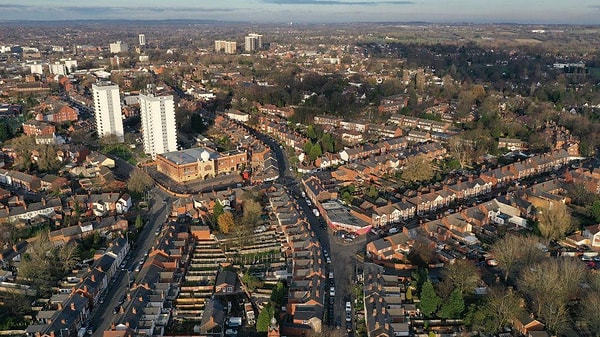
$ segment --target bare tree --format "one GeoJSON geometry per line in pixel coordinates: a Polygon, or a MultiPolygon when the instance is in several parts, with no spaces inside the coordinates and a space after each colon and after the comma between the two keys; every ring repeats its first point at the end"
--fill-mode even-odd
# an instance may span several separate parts
{"type": "Polygon", "coordinates": [[[489,320],[486,325],[494,332],[501,331],[501,329],[510,323],[514,318],[518,317],[523,310],[521,306],[522,299],[518,296],[516,292],[511,289],[506,289],[495,287],[490,289],[486,297],[484,305],[482,309],[489,320]]]}
{"type": "Polygon", "coordinates": [[[594,336],[599,337],[600,335],[600,290],[593,290],[586,296],[582,300],[582,318],[587,322],[589,326],[591,331],[594,331],[594,336]]]}
{"type": "Polygon", "coordinates": [[[551,205],[553,206],[549,208],[541,208],[538,210],[539,224],[538,226],[542,236],[547,240],[556,240],[564,237],[567,232],[572,228],[572,220],[566,205],[560,203],[551,205]]]}
{"type": "Polygon", "coordinates": [[[480,275],[479,270],[470,260],[457,260],[455,263],[445,266],[443,272],[444,278],[450,281],[454,288],[461,292],[463,294],[472,294],[480,280],[480,275]]]}
{"type": "Polygon", "coordinates": [[[507,235],[498,241],[492,246],[491,253],[498,263],[500,267],[504,272],[504,280],[507,281],[526,265],[540,261],[544,257],[544,253],[538,248],[539,242],[536,238],[513,235],[507,235]]]}
{"type": "Polygon", "coordinates": [[[556,259],[548,259],[533,265],[522,272],[519,281],[521,291],[530,299],[532,306],[537,314],[544,319],[548,328],[552,331],[558,333],[563,329],[569,317],[567,305],[568,301],[576,296],[580,290],[580,285],[587,275],[587,271],[584,264],[575,259],[569,258],[558,258],[556,259]]]}
{"type": "Polygon", "coordinates": [[[153,182],[152,178],[149,177],[146,173],[141,170],[136,168],[130,175],[130,177],[127,182],[127,187],[130,192],[137,193],[144,193],[144,191],[152,186],[153,182]]]}

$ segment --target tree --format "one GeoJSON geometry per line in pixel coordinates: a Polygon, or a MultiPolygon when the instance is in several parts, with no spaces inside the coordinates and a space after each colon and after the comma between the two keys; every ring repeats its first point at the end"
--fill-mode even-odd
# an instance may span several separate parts
{"type": "Polygon", "coordinates": [[[35,138],[32,136],[27,136],[23,135],[19,137],[11,139],[10,142],[16,155],[16,158],[14,163],[14,167],[20,170],[28,170],[32,168],[33,163],[31,158],[33,149],[35,148],[35,138]]]}
{"type": "Polygon", "coordinates": [[[217,224],[219,216],[223,214],[224,212],[224,208],[222,204],[221,204],[219,200],[217,200],[213,208],[213,223],[217,224]]]}
{"type": "Polygon", "coordinates": [[[480,321],[481,328],[487,332],[494,333],[501,331],[506,326],[515,318],[520,316],[521,310],[521,303],[522,299],[511,289],[505,289],[497,287],[492,287],[486,296],[483,306],[478,311],[483,315],[483,322],[480,321]]]}
{"type": "Polygon", "coordinates": [[[420,304],[421,312],[427,317],[432,317],[437,310],[441,302],[440,297],[436,293],[434,289],[433,284],[429,278],[424,284],[420,296],[420,304]]]}
{"type": "Polygon", "coordinates": [[[277,305],[281,305],[283,302],[285,295],[285,288],[283,283],[279,281],[273,289],[270,298],[271,301],[277,305]]]}
{"type": "Polygon", "coordinates": [[[227,234],[233,229],[235,225],[233,215],[230,211],[226,211],[218,217],[218,227],[221,232],[225,234],[227,234]]]}
{"type": "Polygon", "coordinates": [[[600,337],[600,291],[596,289],[592,291],[588,294],[582,300],[582,317],[588,324],[592,331],[594,331],[596,337],[600,337]]]}
{"type": "Polygon", "coordinates": [[[408,286],[405,297],[406,299],[409,303],[412,302],[413,299],[412,290],[413,289],[412,286],[408,286]]]}
{"type": "Polygon", "coordinates": [[[333,153],[335,150],[333,137],[328,133],[323,133],[321,140],[322,150],[325,152],[333,153]]]}
{"type": "Polygon", "coordinates": [[[272,303],[267,303],[263,308],[259,314],[257,318],[256,324],[256,328],[257,332],[267,332],[270,324],[271,319],[274,317],[274,309],[271,304],[272,303]]]}
{"type": "Polygon", "coordinates": [[[243,202],[243,212],[242,223],[247,226],[251,227],[256,225],[260,218],[262,211],[262,207],[260,203],[251,198],[246,198],[243,202]]]}
{"type": "Polygon", "coordinates": [[[480,281],[480,273],[478,268],[469,260],[457,260],[452,264],[445,266],[443,271],[444,281],[448,280],[452,285],[454,290],[458,290],[462,294],[472,294],[480,281]]]}
{"type": "Polygon", "coordinates": [[[584,280],[587,274],[586,266],[578,260],[571,258],[556,258],[554,259],[547,259],[531,266],[532,267],[523,270],[519,279],[520,290],[531,300],[532,307],[536,313],[544,320],[548,329],[553,332],[559,333],[564,329],[569,317],[568,307],[567,306],[570,299],[575,297],[580,289],[580,285],[584,280]]]}
{"type": "Polygon", "coordinates": [[[39,154],[37,161],[36,161],[38,169],[43,172],[54,171],[58,170],[61,166],[60,162],[57,157],[56,147],[52,145],[43,145],[37,149],[39,154]]]}
{"type": "Polygon", "coordinates": [[[317,139],[317,134],[314,125],[310,124],[312,125],[308,125],[307,128],[306,133],[307,137],[314,141],[315,140],[317,139]]]}
{"type": "Polygon", "coordinates": [[[426,267],[432,261],[434,257],[434,252],[431,248],[431,241],[424,237],[420,236],[416,238],[412,248],[411,249],[409,254],[409,258],[414,264],[422,267],[426,267]]]}
{"type": "Polygon", "coordinates": [[[474,160],[475,151],[471,142],[463,139],[461,136],[453,136],[448,143],[450,155],[458,162],[460,168],[470,168],[472,163],[474,160]]]}
{"type": "Polygon", "coordinates": [[[590,210],[592,216],[597,223],[600,223],[600,199],[596,199],[592,204],[590,210]]]}
{"type": "Polygon", "coordinates": [[[141,194],[145,192],[149,188],[153,185],[153,181],[146,173],[141,170],[136,168],[131,174],[127,182],[127,187],[130,192],[136,194],[141,194]]]}
{"type": "Polygon", "coordinates": [[[318,143],[311,146],[310,151],[308,154],[310,162],[311,161],[313,161],[322,156],[322,152],[320,144],[319,145],[318,143]]]}
{"type": "Polygon", "coordinates": [[[434,174],[433,168],[429,159],[423,155],[417,155],[408,157],[402,171],[402,179],[412,182],[419,181],[425,181],[429,180],[433,178],[434,174]]]}
{"type": "Polygon", "coordinates": [[[135,220],[134,226],[137,231],[141,231],[144,225],[144,223],[142,219],[140,214],[138,214],[135,220]]]}
{"type": "Polygon", "coordinates": [[[443,303],[438,313],[438,317],[446,319],[456,319],[460,318],[465,308],[464,298],[461,291],[457,287],[451,294],[447,301],[443,303]]]}
{"type": "Polygon", "coordinates": [[[544,253],[538,248],[540,243],[536,238],[513,235],[507,235],[495,243],[491,249],[491,254],[497,262],[499,266],[504,272],[504,280],[507,281],[515,275],[526,266],[537,262],[544,258],[544,253]]]}
{"type": "Polygon", "coordinates": [[[0,122],[0,142],[3,142],[11,138],[12,136],[11,132],[6,122],[5,121],[1,121],[3,122],[0,122]]]}
{"type": "Polygon", "coordinates": [[[567,232],[572,228],[572,220],[568,210],[567,206],[561,203],[556,204],[552,204],[552,207],[548,208],[540,208],[538,211],[539,220],[538,227],[543,238],[547,240],[555,240],[563,238],[567,232]]]}

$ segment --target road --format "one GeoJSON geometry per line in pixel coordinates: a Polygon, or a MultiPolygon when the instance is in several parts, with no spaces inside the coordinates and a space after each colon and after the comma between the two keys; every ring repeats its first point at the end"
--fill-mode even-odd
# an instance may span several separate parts
{"type": "Polygon", "coordinates": [[[333,232],[328,226],[321,226],[320,219],[313,214],[312,209],[301,195],[302,191],[300,181],[289,168],[289,161],[283,150],[275,140],[271,137],[249,129],[252,134],[265,143],[272,149],[279,164],[279,171],[280,175],[277,182],[288,187],[289,193],[294,197],[305,214],[323,249],[329,252],[331,259],[331,264],[327,264],[327,272],[333,271],[334,277],[335,294],[333,304],[329,299],[329,286],[326,290],[326,297],[325,306],[327,313],[327,324],[332,327],[338,319],[341,323],[341,330],[335,330],[338,335],[346,335],[345,324],[345,301],[353,301],[351,295],[352,287],[355,283],[356,267],[356,253],[364,251],[366,243],[366,236],[360,236],[352,242],[348,243],[334,237],[333,232]]]}
{"type": "MultiPolygon", "coordinates": [[[[93,337],[101,337],[104,331],[109,329],[114,317],[113,310],[118,305],[120,300],[126,293],[128,286],[128,270],[133,270],[138,263],[155,242],[155,236],[154,232],[165,222],[170,211],[171,201],[166,193],[155,186],[149,193],[151,203],[151,207],[146,215],[149,220],[139,234],[136,242],[137,248],[130,253],[125,270],[119,269],[116,273],[116,280],[108,286],[105,297],[104,303],[99,305],[92,314],[91,322],[91,326],[94,327],[93,337]]],[[[129,274],[131,278],[144,276],[134,271],[129,274]]]]}

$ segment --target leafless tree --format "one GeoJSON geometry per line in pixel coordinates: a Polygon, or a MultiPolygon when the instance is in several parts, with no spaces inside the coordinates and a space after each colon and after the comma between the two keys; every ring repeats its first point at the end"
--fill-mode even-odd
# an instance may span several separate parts
{"type": "Polygon", "coordinates": [[[492,246],[491,253],[498,263],[500,267],[504,272],[504,280],[507,281],[512,277],[520,270],[527,265],[540,261],[544,257],[544,253],[538,248],[539,242],[536,238],[514,235],[507,235],[498,241],[492,246]]]}
{"type": "Polygon", "coordinates": [[[567,232],[572,228],[572,220],[566,205],[559,203],[557,203],[548,208],[541,208],[538,210],[539,222],[539,229],[543,237],[548,240],[556,240],[564,237],[567,232]]]}

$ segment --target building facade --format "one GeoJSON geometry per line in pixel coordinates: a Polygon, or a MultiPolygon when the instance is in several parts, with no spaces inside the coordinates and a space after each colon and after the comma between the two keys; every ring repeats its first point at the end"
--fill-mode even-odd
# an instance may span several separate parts
{"type": "Polygon", "coordinates": [[[139,45],[141,46],[145,46],[146,44],[146,39],[145,34],[139,34],[138,37],[139,41],[139,45]]]}
{"type": "Polygon", "coordinates": [[[139,94],[143,140],[144,148],[145,153],[150,154],[154,159],[158,153],[172,152],[177,150],[177,139],[175,117],[174,99],[172,95],[166,96],[156,96],[152,94],[139,94]]]}
{"type": "Polygon", "coordinates": [[[128,50],[128,46],[127,44],[122,42],[123,41],[116,41],[118,42],[110,43],[109,48],[110,46],[110,52],[114,54],[119,53],[127,52],[128,50]]]}
{"type": "Polygon", "coordinates": [[[222,51],[227,54],[236,54],[237,44],[235,41],[232,41],[216,40],[215,43],[215,51],[218,52],[222,51]]]}
{"type": "Polygon", "coordinates": [[[95,113],[95,117],[98,136],[101,137],[113,134],[122,142],[124,141],[124,137],[119,90],[119,86],[109,82],[99,82],[92,85],[95,113]]]}
{"type": "Polygon", "coordinates": [[[244,49],[246,52],[250,52],[258,50],[262,48],[262,35],[254,33],[250,33],[249,35],[245,37],[245,40],[244,49]]]}
{"type": "Polygon", "coordinates": [[[159,154],[156,155],[157,170],[170,178],[176,182],[180,183],[194,180],[210,178],[222,174],[227,174],[241,171],[247,164],[247,153],[239,151],[232,151],[221,154],[206,148],[194,148],[184,150],[159,154]]]}

